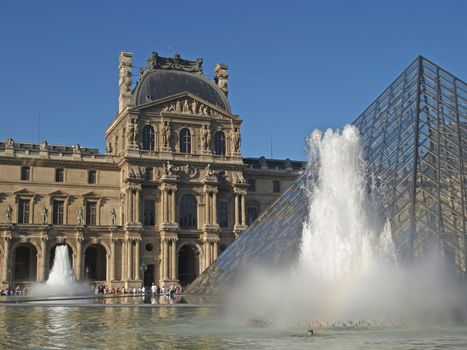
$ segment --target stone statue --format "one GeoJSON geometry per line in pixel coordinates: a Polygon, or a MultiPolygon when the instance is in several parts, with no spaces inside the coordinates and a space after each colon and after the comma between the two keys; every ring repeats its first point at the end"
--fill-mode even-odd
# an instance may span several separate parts
{"type": "Polygon", "coordinates": [[[130,119],[130,120],[128,124],[128,131],[127,136],[129,145],[130,144],[134,144],[136,141],[137,132],[136,129],[135,125],[136,123],[134,119],[130,119]]]}
{"type": "Polygon", "coordinates": [[[235,154],[239,154],[240,153],[241,141],[241,137],[237,127],[236,127],[232,133],[232,137],[233,149],[235,154]]]}
{"type": "Polygon", "coordinates": [[[112,148],[112,144],[111,141],[108,141],[106,145],[106,148],[105,153],[108,154],[112,154],[113,150],[112,148]]]}
{"type": "Polygon", "coordinates": [[[111,223],[112,225],[116,225],[116,212],[115,208],[112,208],[111,213],[111,223]]]}
{"type": "Polygon", "coordinates": [[[206,149],[209,150],[211,144],[212,138],[212,136],[211,131],[209,126],[206,126],[207,131],[206,136],[206,149]]]}
{"type": "Polygon", "coordinates": [[[9,206],[7,207],[5,212],[7,220],[8,223],[12,223],[12,219],[13,207],[12,209],[11,205],[7,205],[9,206]]]}
{"type": "Polygon", "coordinates": [[[205,169],[205,177],[211,177],[215,175],[215,173],[211,168],[209,163],[208,163],[205,169]]]}
{"type": "Polygon", "coordinates": [[[46,225],[47,223],[48,225],[48,209],[44,206],[41,211],[42,220],[42,224],[46,225]]]}
{"type": "Polygon", "coordinates": [[[162,130],[162,139],[163,147],[165,148],[169,148],[169,144],[170,136],[171,132],[169,122],[165,122],[163,127],[162,130]]]}
{"type": "Polygon", "coordinates": [[[209,114],[208,111],[208,107],[204,105],[203,105],[202,109],[202,113],[203,115],[207,115],[209,114]]]}
{"type": "Polygon", "coordinates": [[[83,225],[83,209],[84,208],[80,207],[78,209],[77,224],[79,225],[83,225]]]}
{"type": "Polygon", "coordinates": [[[11,148],[13,148],[14,144],[14,140],[12,138],[8,138],[6,142],[6,147],[11,148]]]}
{"type": "Polygon", "coordinates": [[[181,103],[179,99],[178,101],[177,99],[175,107],[175,112],[177,113],[181,113],[182,109],[181,103]]]}
{"type": "Polygon", "coordinates": [[[188,100],[185,99],[183,105],[183,113],[189,113],[190,109],[189,107],[188,100]]]}
{"type": "Polygon", "coordinates": [[[165,175],[173,175],[173,168],[172,164],[168,161],[163,165],[164,169],[165,175]]]}
{"type": "Polygon", "coordinates": [[[72,147],[73,153],[78,154],[81,152],[81,148],[79,144],[74,145],[72,147]]]}
{"type": "Polygon", "coordinates": [[[226,96],[228,95],[228,66],[224,64],[217,64],[215,68],[215,81],[219,88],[223,91],[226,96]]]}
{"type": "Polygon", "coordinates": [[[202,150],[206,150],[207,148],[207,135],[206,126],[204,125],[202,125],[200,130],[201,144],[202,150]]]}
{"type": "Polygon", "coordinates": [[[197,114],[197,101],[195,100],[193,100],[191,104],[191,108],[192,114],[197,114]]]}
{"type": "Polygon", "coordinates": [[[48,142],[45,140],[41,142],[40,146],[40,150],[42,151],[46,151],[48,147],[48,142]]]}

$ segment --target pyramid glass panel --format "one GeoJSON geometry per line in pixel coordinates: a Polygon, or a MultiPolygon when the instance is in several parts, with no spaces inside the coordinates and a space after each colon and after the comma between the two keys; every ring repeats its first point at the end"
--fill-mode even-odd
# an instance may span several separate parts
{"type": "MultiPolygon", "coordinates": [[[[386,215],[389,219],[400,259],[407,262],[417,259],[421,259],[434,249],[441,253],[462,278],[466,278],[466,262],[465,253],[467,248],[465,214],[466,193],[465,154],[467,123],[467,84],[420,55],[353,123],[360,131],[369,173],[373,174],[379,183],[386,215]]],[[[218,294],[221,288],[234,280],[236,274],[242,269],[259,262],[283,266],[294,261],[299,254],[302,229],[308,209],[306,191],[307,175],[304,175],[275,203],[193,283],[188,292],[194,294],[218,294]]]]}

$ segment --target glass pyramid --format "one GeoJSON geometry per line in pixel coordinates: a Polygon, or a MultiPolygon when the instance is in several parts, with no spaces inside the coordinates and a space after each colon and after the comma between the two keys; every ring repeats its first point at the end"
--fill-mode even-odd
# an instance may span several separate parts
{"type": "MultiPolygon", "coordinates": [[[[377,182],[382,194],[384,207],[391,224],[392,231],[400,258],[406,261],[423,258],[426,253],[436,248],[445,258],[465,279],[466,273],[466,225],[465,221],[466,181],[465,175],[467,116],[467,84],[420,55],[353,123],[360,130],[369,172],[377,182]]],[[[259,218],[201,275],[195,280],[187,291],[188,294],[219,294],[221,288],[235,281],[235,276],[243,269],[247,269],[251,264],[260,263],[281,267],[290,265],[299,255],[302,229],[308,208],[306,190],[307,175],[305,174],[259,218]]]]}

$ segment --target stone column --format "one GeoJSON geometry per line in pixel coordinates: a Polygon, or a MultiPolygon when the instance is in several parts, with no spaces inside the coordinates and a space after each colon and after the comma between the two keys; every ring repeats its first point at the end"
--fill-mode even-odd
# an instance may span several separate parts
{"type": "Polygon", "coordinates": [[[127,255],[127,278],[128,280],[132,280],[132,247],[133,243],[131,239],[128,239],[127,243],[127,247],[126,251],[127,255]]]}
{"type": "Polygon", "coordinates": [[[239,216],[240,211],[239,208],[239,196],[236,192],[235,195],[235,224],[237,227],[240,223],[239,216]]]}
{"type": "Polygon", "coordinates": [[[106,281],[108,282],[112,280],[110,276],[111,275],[111,271],[112,257],[111,252],[108,252],[106,255],[106,281]]]}
{"type": "Polygon", "coordinates": [[[163,278],[164,280],[168,279],[169,273],[169,248],[168,243],[169,245],[169,241],[168,239],[164,239],[164,243],[163,248],[164,246],[164,252],[163,256],[164,264],[163,278]]]}
{"type": "Polygon", "coordinates": [[[136,223],[140,223],[140,190],[136,190],[136,197],[135,210],[135,214],[136,220],[135,218],[136,223]]]}
{"type": "Polygon", "coordinates": [[[110,275],[109,277],[110,281],[114,281],[115,279],[115,271],[116,257],[115,244],[115,240],[113,239],[111,239],[111,252],[110,271],[110,275]]]}
{"type": "Polygon", "coordinates": [[[218,252],[219,242],[217,241],[216,240],[213,244],[213,261],[217,260],[218,256],[218,252]]]}
{"type": "Polygon", "coordinates": [[[241,222],[244,227],[246,224],[246,213],[245,200],[245,196],[243,193],[241,196],[241,222]]]}
{"type": "Polygon", "coordinates": [[[210,257],[211,253],[210,248],[210,243],[211,242],[207,241],[205,243],[205,269],[207,269],[209,267],[210,263],[210,257]]]}
{"type": "Polygon", "coordinates": [[[174,280],[176,279],[176,239],[172,239],[171,242],[171,279],[174,280]]]}
{"type": "Polygon", "coordinates": [[[165,223],[166,221],[165,219],[166,215],[165,213],[167,210],[165,203],[166,203],[165,198],[165,189],[162,189],[161,192],[161,207],[162,219],[162,223],[165,223]]]}
{"type": "Polygon", "coordinates": [[[134,249],[134,272],[135,280],[140,280],[140,244],[139,240],[135,240],[134,249]]]}
{"type": "Polygon", "coordinates": [[[75,276],[78,280],[81,280],[82,278],[82,272],[81,274],[82,268],[82,262],[81,255],[82,247],[82,243],[80,239],[77,239],[76,242],[76,255],[74,258],[73,264],[75,276]]]}
{"type": "Polygon", "coordinates": [[[205,224],[210,224],[211,220],[210,219],[210,196],[208,191],[206,191],[205,194],[205,206],[206,210],[205,214],[205,224]]]}
{"type": "Polygon", "coordinates": [[[38,268],[38,281],[42,282],[46,280],[46,265],[47,245],[45,237],[40,239],[41,253],[40,258],[38,262],[39,267],[38,268]]]}
{"type": "Polygon", "coordinates": [[[121,241],[122,250],[121,248],[121,279],[123,282],[126,278],[125,260],[126,248],[126,242],[123,238],[121,241]]]}
{"type": "Polygon", "coordinates": [[[3,281],[7,282],[9,278],[8,273],[9,252],[9,238],[4,238],[4,242],[3,240],[4,246],[4,253],[2,269],[2,275],[3,281]]]}
{"type": "Polygon", "coordinates": [[[175,194],[175,190],[172,190],[171,193],[171,218],[170,222],[173,223],[175,223],[176,222],[175,217],[176,207],[175,194]]]}
{"type": "Polygon", "coordinates": [[[213,214],[212,223],[216,225],[218,223],[217,220],[217,192],[214,191],[213,193],[212,204],[213,214]]]}

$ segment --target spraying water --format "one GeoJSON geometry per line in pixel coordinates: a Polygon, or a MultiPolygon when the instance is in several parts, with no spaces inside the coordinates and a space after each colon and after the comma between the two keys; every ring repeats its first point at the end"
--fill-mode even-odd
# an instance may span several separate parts
{"type": "Polygon", "coordinates": [[[378,191],[367,172],[358,130],[352,126],[346,126],[341,132],[329,130],[325,133],[315,130],[309,138],[309,178],[307,191],[309,195],[309,214],[304,224],[301,246],[297,263],[292,269],[272,269],[262,266],[250,266],[243,279],[233,287],[228,299],[229,314],[235,319],[266,320],[268,324],[279,326],[316,323],[330,325],[341,324],[349,321],[368,324],[369,319],[374,324],[382,324],[388,320],[407,321],[451,319],[453,310],[464,315],[466,298],[459,286],[449,278],[434,260],[401,269],[397,264],[394,245],[389,224],[382,214],[382,209],[378,202],[378,191]]]}
{"type": "Polygon", "coordinates": [[[75,278],[69,259],[69,255],[68,248],[66,245],[56,246],[55,253],[54,263],[49,275],[49,277],[45,285],[51,288],[55,288],[58,286],[64,286],[75,283],[75,278]]]}
{"type": "Polygon", "coordinates": [[[384,222],[378,211],[379,207],[374,198],[368,195],[368,185],[358,130],[352,126],[346,126],[342,132],[329,130],[323,135],[319,130],[315,130],[309,139],[310,149],[310,161],[314,164],[319,164],[319,168],[316,181],[309,190],[310,198],[309,217],[304,227],[301,250],[300,263],[303,267],[320,278],[335,281],[340,281],[362,270],[368,269],[374,258],[381,255],[393,255],[389,248],[392,247],[389,226],[384,227],[384,222]]]}
{"type": "Polygon", "coordinates": [[[67,245],[58,245],[55,249],[55,253],[54,262],[49,274],[49,277],[45,284],[34,284],[31,290],[31,295],[36,296],[66,296],[90,294],[91,290],[89,285],[84,282],[78,282],[75,277],[70,261],[69,251],[67,245]]]}

